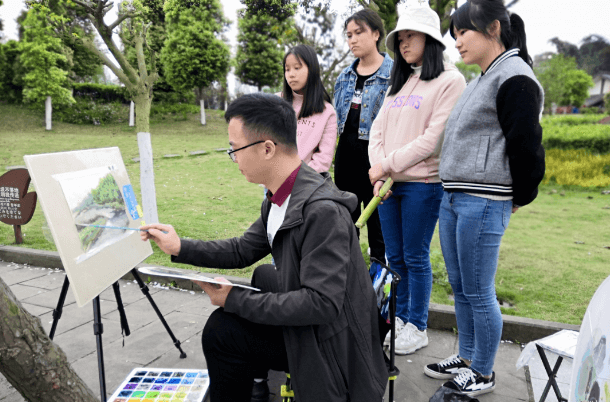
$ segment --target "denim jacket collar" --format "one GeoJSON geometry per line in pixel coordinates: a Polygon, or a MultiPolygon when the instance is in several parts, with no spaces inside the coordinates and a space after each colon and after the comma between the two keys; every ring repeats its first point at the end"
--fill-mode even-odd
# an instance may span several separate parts
{"type": "MultiPolygon", "coordinates": [[[[368,140],[371,127],[374,120],[382,105],[387,90],[389,86],[391,71],[393,65],[393,61],[388,54],[381,53],[384,57],[384,61],[376,73],[366,80],[364,90],[362,96],[362,107],[360,117],[360,124],[358,130],[358,138],[362,140],[368,140]]],[[[338,131],[338,136],[343,132],[353,96],[357,79],[357,73],[355,69],[356,60],[351,65],[345,68],[339,76],[335,85],[334,102],[337,117],[338,131]]]]}
{"type": "MultiPolygon", "coordinates": [[[[387,53],[381,52],[379,53],[384,56],[384,60],[381,66],[371,78],[378,77],[385,79],[390,79],[391,70],[393,65],[393,61],[387,53]]],[[[358,75],[355,68],[357,63],[360,59],[356,59],[349,67],[351,73],[358,75]]]]}

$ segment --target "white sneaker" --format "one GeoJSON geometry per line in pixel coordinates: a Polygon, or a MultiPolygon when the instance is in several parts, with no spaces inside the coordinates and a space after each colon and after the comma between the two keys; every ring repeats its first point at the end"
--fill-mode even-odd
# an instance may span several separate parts
{"type": "Polygon", "coordinates": [[[428,345],[428,339],[426,330],[421,331],[417,329],[417,327],[411,323],[407,323],[405,327],[401,332],[400,336],[396,339],[395,354],[402,355],[410,354],[428,345]]]}
{"type": "MultiPolygon", "coordinates": [[[[404,329],[405,327],[405,323],[399,317],[395,317],[395,338],[397,338],[404,329]]],[[[384,342],[384,346],[390,347],[391,334],[391,331],[389,331],[386,336],[384,342]]]]}

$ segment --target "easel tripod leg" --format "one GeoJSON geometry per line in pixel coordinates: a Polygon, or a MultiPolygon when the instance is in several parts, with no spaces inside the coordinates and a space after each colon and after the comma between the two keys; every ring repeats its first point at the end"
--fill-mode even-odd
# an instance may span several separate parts
{"type": "Polygon", "coordinates": [[[120,288],[118,282],[116,282],[112,285],[114,292],[120,317],[121,328],[126,337],[130,335],[130,331],[128,323],[121,296],[120,292],[120,288]]]}
{"type": "Polygon", "coordinates": [[[99,295],[93,299],[94,329],[94,333],[96,337],[97,349],[98,365],[100,388],[101,401],[106,402],[106,393],[105,374],[103,354],[102,336],[103,330],[103,325],[101,321],[101,317],[99,295]]]}
{"type": "Polygon", "coordinates": [[[148,286],[143,282],[136,269],[135,268],[131,270],[131,272],[140,287],[141,290],[148,300],[152,306],[172,340],[177,349],[180,351],[180,358],[186,358],[187,356],[185,352],[181,348],[181,344],[179,340],[175,337],[169,326],[157,306],[149,292],[148,286]]]}
{"type": "Polygon", "coordinates": [[[69,287],[69,280],[66,274],[64,281],[56,309],[53,310],[53,321],[50,333],[49,332],[49,337],[52,341],[56,330],[57,324],[62,315],[63,310],[63,306],[65,302],[66,295],[69,287]]]}

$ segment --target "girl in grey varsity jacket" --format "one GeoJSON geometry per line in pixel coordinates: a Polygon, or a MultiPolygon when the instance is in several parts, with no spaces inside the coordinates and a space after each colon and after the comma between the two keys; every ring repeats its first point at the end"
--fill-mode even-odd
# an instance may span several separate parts
{"type": "Polygon", "coordinates": [[[544,175],[544,150],[541,144],[542,129],[539,123],[544,97],[543,90],[532,71],[532,62],[527,52],[523,20],[515,14],[509,15],[502,0],[469,0],[452,15],[450,31],[456,42],[456,46],[466,64],[479,64],[483,73],[468,85],[447,121],[439,171],[444,190],[439,219],[439,236],[449,278],[455,297],[455,307],[459,336],[459,353],[439,363],[426,366],[424,370],[430,377],[452,379],[444,385],[458,392],[473,396],[493,391],[495,384],[493,366],[502,331],[502,319],[495,292],[495,279],[501,239],[513,213],[536,198],[539,184],[544,175]]]}

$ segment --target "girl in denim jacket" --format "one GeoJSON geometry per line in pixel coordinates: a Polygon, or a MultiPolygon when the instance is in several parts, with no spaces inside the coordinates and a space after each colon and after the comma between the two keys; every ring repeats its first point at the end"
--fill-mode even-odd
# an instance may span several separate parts
{"type": "MultiPolygon", "coordinates": [[[[352,212],[352,218],[355,223],[361,214],[360,204],[368,205],[373,195],[373,188],[368,178],[370,166],[368,155],[369,131],[382,105],[389,83],[393,60],[386,54],[378,51],[385,34],[382,20],[374,10],[364,9],[354,14],[347,19],[344,26],[351,52],[357,58],[352,65],[344,69],[336,81],[334,99],[337,118],[339,141],[335,157],[335,183],[339,189],[354,193],[358,199],[358,208],[352,212]]],[[[385,248],[378,214],[376,210],[367,221],[370,256],[385,262],[385,248]]]]}

